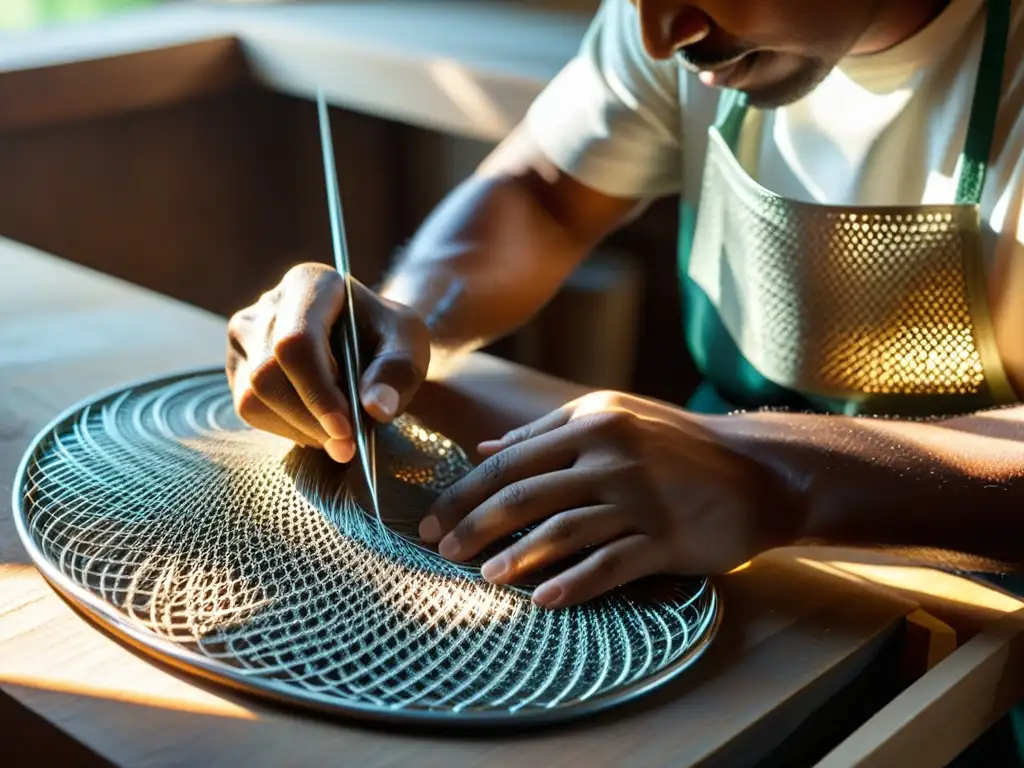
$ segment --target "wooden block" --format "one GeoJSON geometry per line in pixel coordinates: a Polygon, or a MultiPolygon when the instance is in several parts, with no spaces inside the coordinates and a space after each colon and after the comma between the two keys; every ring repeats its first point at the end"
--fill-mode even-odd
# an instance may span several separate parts
{"type": "Polygon", "coordinates": [[[957,635],[953,628],[919,608],[908,615],[906,621],[906,629],[902,668],[904,678],[910,682],[919,678],[956,650],[957,646],[957,635]]]}
{"type": "Polygon", "coordinates": [[[1024,614],[1024,609],[1007,616],[984,630],[907,689],[819,763],[818,768],[900,768],[907,766],[926,768],[945,766],[980,736],[1024,695],[1024,614]]]}

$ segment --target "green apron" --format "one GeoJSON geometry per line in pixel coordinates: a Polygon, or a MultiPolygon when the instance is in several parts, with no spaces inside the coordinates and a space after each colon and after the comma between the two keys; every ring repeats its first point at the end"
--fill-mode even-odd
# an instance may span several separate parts
{"type": "MultiPolygon", "coordinates": [[[[711,128],[697,216],[685,200],[682,205],[679,257],[686,343],[704,381],[687,404],[692,411],[714,413],[769,407],[803,411],[916,418],[959,414],[1018,401],[1003,371],[990,322],[982,247],[980,202],[998,113],[1012,0],[989,0],[984,44],[964,149],[958,166],[956,201],[949,205],[882,207],[817,205],[780,197],[756,183],[757,115],[741,92],[723,92],[716,124],[711,128]]],[[[1024,708],[1019,706],[957,764],[1024,765],[1024,708]]],[[[1024,595],[1023,581],[1011,577],[998,583],[1024,595]]]]}
{"type": "Polygon", "coordinates": [[[965,146],[958,168],[957,200],[948,206],[860,207],[821,205],[786,199],[760,186],[735,156],[745,121],[754,114],[742,93],[724,92],[716,125],[710,131],[698,215],[684,202],[678,252],[687,345],[705,382],[689,406],[705,412],[774,407],[838,413],[913,416],[950,415],[1017,401],[1003,370],[990,323],[982,251],[980,203],[998,110],[1010,13],[1010,0],[989,0],[985,41],[965,146]]]}

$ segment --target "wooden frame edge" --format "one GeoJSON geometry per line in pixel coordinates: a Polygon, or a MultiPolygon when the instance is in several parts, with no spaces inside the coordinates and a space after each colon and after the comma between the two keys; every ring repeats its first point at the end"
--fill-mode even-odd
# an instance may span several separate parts
{"type": "Polygon", "coordinates": [[[221,36],[156,49],[27,69],[0,72],[0,104],[6,105],[0,112],[0,132],[16,131],[62,123],[99,118],[114,113],[138,109],[159,107],[197,99],[254,83],[241,42],[235,36],[221,36]]]}
{"type": "Polygon", "coordinates": [[[1009,710],[1024,694],[1024,609],[1005,616],[981,632],[915,682],[818,763],[818,768],[877,768],[912,765],[916,768],[947,765],[1009,710]]]}

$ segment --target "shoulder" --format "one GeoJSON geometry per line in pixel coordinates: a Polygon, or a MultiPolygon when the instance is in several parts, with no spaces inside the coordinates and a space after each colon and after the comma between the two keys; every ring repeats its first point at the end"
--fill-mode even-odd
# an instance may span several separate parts
{"type": "Polygon", "coordinates": [[[657,92],[661,99],[674,101],[678,99],[680,67],[675,60],[655,60],[648,55],[644,47],[642,34],[636,9],[629,0],[603,0],[579,52],[579,56],[604,72],[610,86],[618,84],[627,89],[650,89],[657,92]]]}
{"type": "Polygon", "coordinates": [[[533,102],[525,119],[526,131],[549,160],[580,182],[612,196],[645,198],[675,192],[679,190],[681,115],[680,65],[675,60],[657,61],[649,56],[644,47],[637,14],[629,0],[604,0],[573,59],[533,102]]]}

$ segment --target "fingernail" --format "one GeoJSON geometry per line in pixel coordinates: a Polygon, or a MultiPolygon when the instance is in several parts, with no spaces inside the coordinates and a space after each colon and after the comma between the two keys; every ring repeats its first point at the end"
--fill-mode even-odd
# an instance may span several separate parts
{"type": "Polygon", "coordinates": [[[324,444],[324,448],[328,455],[335,461],[342,464],[346,464],[350,462],[355,454],[355,444],[350,440],[330,439],[324,444]]]}
{"type": "Polygon", "coordinates": [[[483,451],[493,450],[499,448],[503,442],[500,440],[487,440],[489,441],[484,441],[478,444],[478,450],[483,451]]]}
{"type": "Polygon", "coordinates": [[[368,391],[364,397],[364,406],[368,409],[373,405],[385,418],[392,418],[397,411],[399,404],[399,396],[397,391],[389,385],[385,384],[376,384],[368,391]]]}
{"type": "Polygon", "coordinates": [[[437,541],[441,538],[442,533],[438,519],[434,515],[429,515],[422,519],[418,528],[420,539],[428,543],[432,543],[437,541]]]}
{"type": "Polygon", "coordinates": [[[456,559],[460,556],[461,548],[458,542],[450,535],[444,538],[440,543],[438,551],[444,557],[452,560],[456,559]]]}
{"type": "Polygon", "coordinates": [[[322,427],[329,437],[335,440],[345,440],[351,437],[351,428],[347,418],[342,414],[338,412],[333,412],[322,415],[319,420],[322,427]]]}
{"type": "Polygon", "coordinates": [[[550,607],[562,598],[563,592],[562,588],[556,584],[549,583],[545,583],[535,590],[533,597],[533,602],[539,606],[544,607],[550,607]]]}
{"type": "Polygon", "coordinates": [[[502,556],[497,556],[484,563],[481,569],[481,574],[485,580],[493,582],[501,578],[507,573],[508,569],[506,558],[502,556]]]}

